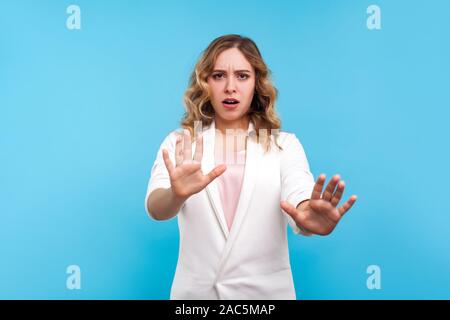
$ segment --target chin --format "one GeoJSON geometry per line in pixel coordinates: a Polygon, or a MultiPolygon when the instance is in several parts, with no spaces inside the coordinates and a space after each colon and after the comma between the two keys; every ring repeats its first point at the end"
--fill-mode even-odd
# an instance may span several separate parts
{"type": "Polygon", "coordinates": [[[242,108],[242,106],[239,106],[238,109],[230,111],[231,110],[224,110],[224,106],[220,105],[216,108],[215,106],[214,110],[217,116],[221,119],[225,121],[230,122],[237,121],[243,118],[249,109],[249,106],[248,108],[244,108],[245,112],[242,108]]]}
{"type": "Polygon", "coordinates": [[[235,114],[233,115],[229,114],[219,114],[219,117],[224,120],[227,121],[236,121],[242,118],[242,115],[240,114],[235,114]]]}

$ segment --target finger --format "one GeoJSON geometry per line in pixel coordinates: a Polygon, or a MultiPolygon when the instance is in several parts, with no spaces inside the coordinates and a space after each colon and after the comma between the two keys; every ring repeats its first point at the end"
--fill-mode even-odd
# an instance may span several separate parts
{"type": "Polygon", "coordinates": [[[189,130],[185,129],[184,132],[184,138],[183,157],[183,162],[187,162],[188,163],[192,162],[192,149],[191,136],[189,130]]]}
{"type": "Polygon", "coordinates": [[[357,200],[357,196],[356,195],[352,195],[347,202],[346,202],[339,208],[338,209],[339,213],[341,216],[342,217],[353,205],[356,201],[357,200]]]}
{"type": "Polygon", "coordinates": [[[207,185],[219,176],[224,173],[227,168],[225,164],[222,164],[217,166],[212,170],[205,176],[207,178],[205,186],[206,185],[207,185]]]}
{"type": "Polygon", "coordinates": [[[311,197],[311,199],[321,199],[321,196],[324,183],[326,179],[326,175],[324,174],[320,174],[315,183],[311,197]]]}
{"type": "Polygon", "coordinates": [[[195,162],[201,162],[203,154],[203,137],[200,133],[197,138],[196,146],[195,150],[194,159],[195,162]]]}
{"type": "Polygon", "coordinates": [[[337,188],[333,196],[332,195],[331,203],[335,208],[341,199],[345,188],[345,183],[342,179],[338,184],[337,188]]]}
{"type": "Polygon", "coordinates": [[[175,151],[175,155],[176,165],[177,166],[181,165],[183,161],[183,155],[182,148],[183,136],[181,135],[177,135],[175,151]]]}
{"type": "Polygon", "coordinates": [[[327,186],[321,198],[327,201],[330,201],[332,198],[335,188],[338,183],[340,179],[340,175],[336,175],[332,177],[327,186]]]}
{"type": "Polygon", "coordinates": [[[310,234],[314,233],[307,228],[306,228],[302,222],[302,220],[298,210],[292,205],[285,201],[280,201],[280,206],[286,213],[292,217],[297,226],[298,227],[302,230],[307,233],[312,233],[310,234]]]}
{"type": "Polygon", "coordinates": [[[294,222],[297,218],[298,213],[296,208],[292,205],[289,203],[285,201],[281,201],[280,204],[281,208],[294,219],[294,222]]]}
{"type": "Polygon", "coordinates": [[[169,176],[172,176],[172,173],[174,168],[169,156],[168,151],[165,149],[164,148],[162,152],[165,165],[169,173],[169,176]]]}

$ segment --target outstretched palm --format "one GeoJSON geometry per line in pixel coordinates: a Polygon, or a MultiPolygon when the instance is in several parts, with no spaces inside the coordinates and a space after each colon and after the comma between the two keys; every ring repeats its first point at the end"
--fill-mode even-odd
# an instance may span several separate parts
{"type": "Polygon", "coordinates": [[[163,149],[163,158],[167,169],[169,173],[172,191],[175,196],[186,199],[192,195],[201,191],[212,181],[219,176],[226,170],[226,166],[224,164],[217,166],[207,174],[205,176],[201,169],[201,161],[203,154],[203,137],[200,135],[197,139],[194,157],[192,159],[192,146],[191,137],[189,131],[184,130],[184,134],[177,137],[175,152],[176,167],[175,167],[170,159],[167,149],[163,149]]]}
{"type": "Polygon", "coordinates": [[[324,174],[320,174],[316,182],[310,200],[303,202],[296,207],[283,200],[280,205],[282,209],[291,216],[298,226],[298,227],[307,232],[322,235],[327,235],[331,233],[345,213],[351,208],[356,201],[357,197],[353,194],[339,209],[337,206],[342,197],[345,186],[344,181],[340,181],[339,175],[333,176],[322,195],[323,188],[326,178],[324,174]]]}

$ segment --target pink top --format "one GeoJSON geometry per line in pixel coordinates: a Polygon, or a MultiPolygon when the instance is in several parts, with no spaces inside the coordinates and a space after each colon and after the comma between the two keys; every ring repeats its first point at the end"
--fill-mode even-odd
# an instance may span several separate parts
{"type": "Polygon", "coordinates": [[[245,150],[237,151],[237,157],[231,161],[222,161],[221,155],[216,150],[216,164],[225,163],[227,167],[226,171],[220,176],[217,179],[221,201],[228,228],[230,230],[233,222],[240,196],[244,173],[245,161],[245,150]]]}

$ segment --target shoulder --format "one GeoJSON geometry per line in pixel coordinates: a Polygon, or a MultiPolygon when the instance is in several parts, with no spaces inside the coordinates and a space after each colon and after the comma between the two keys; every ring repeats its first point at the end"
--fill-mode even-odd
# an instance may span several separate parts
{"type": "Polygon", "coordinates": [[[163,137],[162,143],[161,144],[161,148],[170,148],[175,146],[176,142],[177,136],[181,135],[182,129],[178,128],[176,129],[171,131],[163,137]]]}
{"type": "Polygon", "coordinates": [[[295,133],[284,131],[280,131],[277,140],[278,144],[284,149],[295,143],[299,142],[299,141],[295,133]]]}

